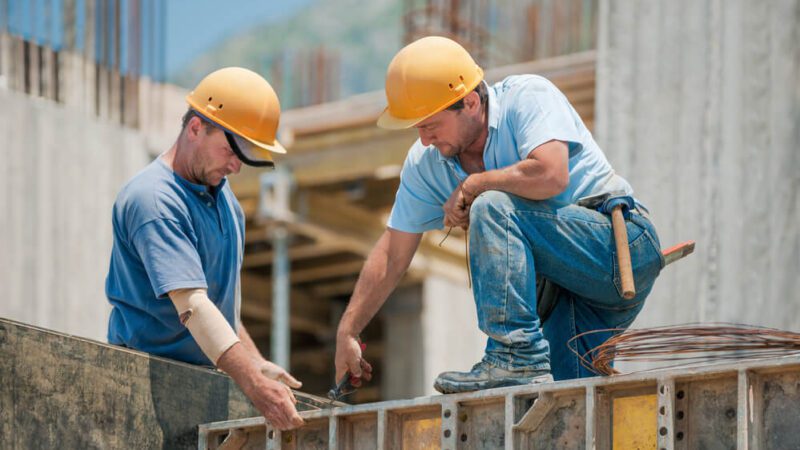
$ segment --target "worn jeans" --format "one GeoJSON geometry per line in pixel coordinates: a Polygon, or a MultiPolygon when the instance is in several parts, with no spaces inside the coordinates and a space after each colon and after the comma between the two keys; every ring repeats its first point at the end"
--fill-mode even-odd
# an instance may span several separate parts
{"type": "MultiPolygon", "coordinates": [[[[663,265],[659,242],[653,224],[635,211],[626,223],[637,295],[631,300],[623,299],[610,216],[576,205],[556,207],[547,202],[534,201],[501,191],[486,191],[474,200],[470,213],[469,242],[473,289],[478,315],[479,327],[488,337],[484,361],[508,369],[521,368],[550,369],[555,380],[592,376],[592,372],[581,366],[577,357],[566,345],[569,340],[580,333],[592,330],[628,327],[637,316],[663,265]],[[536,273],[563,287],[558,303],[542,330],[536,307],[536,273]]],[[[612,333],[599,333],[580,338],[576,348],[582,354],[605,341],[612,333]]]]}

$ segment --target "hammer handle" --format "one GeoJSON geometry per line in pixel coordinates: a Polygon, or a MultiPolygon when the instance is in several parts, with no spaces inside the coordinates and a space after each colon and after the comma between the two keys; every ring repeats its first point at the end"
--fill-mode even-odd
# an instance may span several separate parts
{"type": "Polygon", "coordinates": [[[628,243],[627,231],[621,205],[612,208],[612,226],[616,246],[618,263],[623,293],[623,298],[630,300],[636,295],[629,248],[628,243]]]}

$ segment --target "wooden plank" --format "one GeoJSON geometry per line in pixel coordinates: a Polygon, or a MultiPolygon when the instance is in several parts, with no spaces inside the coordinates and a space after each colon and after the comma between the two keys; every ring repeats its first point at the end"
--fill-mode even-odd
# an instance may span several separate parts
{"type": "MultiPolygon", "coordinates": [[[[295,261],[333,255],[347,251],[343,247],[330,243],[321,244],[313,243],[290,247],[288,252],[289,260],[295,261]]],[[[249,252],[245,254],[243,268],[246,269],[272,265],[275,253],[270,250],[256,252],[249,252]]]]}
{"type": "MultiPolygon", "coordinates": [[[[321,340],[327,340],[335,334],[335,329],[330,326],[329,320],[315,319],[309,316],[291,315],[289,325],[291,330],[309,334],[315,336],[321,340]]],[[[261,302],[256,302],[244,297],[241,312],[242,318],[260,321],[266,324],[270,324],[272,320],[272,308],[261,302]]],[[[248,331],[253,339],[267,338],[270,334],[271,327],[262,328],[262,332],[258,332],[259,327],[248,327],[248,331]]]]}
{"type": "Polygon", "coordinates": [[[348,295],[352,294],[354,288],[356,283],[356,277],[354,277],[342,281],[324,282],[316,283],[308,289],[311,295],[318,298],[327,298],[348,295]]]}

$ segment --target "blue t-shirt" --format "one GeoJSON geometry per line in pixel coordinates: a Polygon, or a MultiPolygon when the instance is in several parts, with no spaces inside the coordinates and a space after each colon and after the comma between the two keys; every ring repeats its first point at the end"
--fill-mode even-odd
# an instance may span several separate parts
{"type": "Polygon", "coordinates": [[[180,323],[177,311],[167,295],[169,291],[185,288],[206,288],[210,299],[215,303],[229,323],[237,330],[240,300],[237,285],[243,251],[244,221],[242,210],[225,179],[215,188],[190,183],[173,172],[161,159],[157,158],[127,183],[118,195],[113,208],[113,246],[106,284],[106,295],[113,307],[108,325],[108,342],[197,365],[211,365],[185,326],[180,323]]]}
{"type": "MultiPolygon", "coordinates": [[[[601,150],[566,97],[547,79],[534,75],[519,75],[510,77],[488,88],[488,135],[484,150],[483,159],[486,171],[507,167],[527,158],[533,149],[553,139],[567,142],[569,150],[569,185],[561,194],[546,200],[558,206],[576,203],[581,197],[612,191],[623,191],[632,196],[632,188],[626,181],[615,173],[601,150]]],[[[402,170],[400,184],[388,223],[390,228],[406,232],[417,233],[442,228],[444,215],[442,207],[460,182],[468,176],[456,158],[446,158],[433,146],[424,146],[418,138],[409,151],[402,170]]]]}

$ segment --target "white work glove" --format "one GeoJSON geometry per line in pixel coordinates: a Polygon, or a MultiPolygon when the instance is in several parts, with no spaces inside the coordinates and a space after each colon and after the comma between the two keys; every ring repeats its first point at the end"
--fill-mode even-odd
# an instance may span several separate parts
{"type": "Polygon", "coordinates": [[[293,389],[298,389],[303,385],[284,369],[278,365],[269,361],[265,360],[259,363],[259,369],[264,376],[273,380],[278,381],[293,389]]]}

